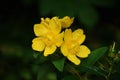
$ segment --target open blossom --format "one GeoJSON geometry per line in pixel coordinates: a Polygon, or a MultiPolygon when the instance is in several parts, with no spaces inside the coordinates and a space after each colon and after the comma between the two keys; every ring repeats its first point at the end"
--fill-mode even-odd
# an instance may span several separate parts
{"type": "Polygon", "coordinates": [[[64,32],[60,33],[61,31],[61,24],[58,18],[59,17],[53,17],[52,19],[48,18],[41,18],[41,20],[40,24],[35,24],[34,27],[34,32],[37,37],[32,40],[32,48],[37,51],[43,51],[44,49],[44,56],[48,56],[49,54],[53,54],[57,48],[58,47],[60,47],[63,41],[63,38],[64,32]]]}
{"type": "Polygon", "coordinates": [[[79,58],[84,58],[88,57],[88,56],[90,53],[90,51],[88,47],[84,45],[80,45],[84,42],[85,38],[85,34],[84,36],[83,31],[82,29],[78,29],[73,32],[72,31],[71,29],[66,29],[64,35],[64,41],[61,46],[61,51],[63,55],[67,57],[70,61],[77,65],[79,65],[81,61],[80,60],[79,58]]]}

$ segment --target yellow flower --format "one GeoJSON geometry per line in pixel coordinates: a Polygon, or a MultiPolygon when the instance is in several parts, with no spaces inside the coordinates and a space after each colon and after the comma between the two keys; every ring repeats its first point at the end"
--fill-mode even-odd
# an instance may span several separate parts
{"type": "Polygon", "coordinates": [[[62,28],[66,28],[70,27],[70,26],[73,22],[74,21],[74,17],[70,19],[70,17],[68,16],[63,17],[65,18],[60,19],[60,23],[61,21],[62,28]]]}
{"type": "Polygon", "coordinates": [[[88,57],[88,56],[90,53],[90,51],[87,46],[83,45],[80,45],[84,42],[85,38],[85,34],[84,36],[83,31],[82,29],[78,29],[76,30],[72,33],[71,29],[66,29],[64,35],[64,41],[61,46],[61,51],[63,55],[67,57],[70,61],[77,65],[79,65],[81,61],[80,60],[79,58],[84,58],[88,57]]]}
{"type": "Polygon", "coordinates": [[[37,37],[38,38],[34,38],[32,41],[32,48],[37,51],[43,51],[44,49],[44,56],[48,56],[49,54],[53,54],[57,48],[58,47],[60,47],[63,41],[64,32],[60,33],[61,31],[61,24],[58,18],[59,17],[54,17],[51,19],[47,18],[43,19],[45,18],[41,18],[41,20],[40,24],[35,24],[34,26],[34,30],[35,34],[37,37]]]}

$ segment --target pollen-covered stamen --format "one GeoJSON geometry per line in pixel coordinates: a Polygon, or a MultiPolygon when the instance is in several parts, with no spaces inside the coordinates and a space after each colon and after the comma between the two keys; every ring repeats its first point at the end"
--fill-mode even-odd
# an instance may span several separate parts
{"type": "Polygon", "coordinates": [[[55,44],[56,40],[55,38],[56,38],[55,34],[51,31],[50,31],[44,35],[47,35],[41,40],[44,42],[46,46],[53,46],[51,45],[55,44]]]}
{"type": "Polygon", "coordinates": [[[42,39],[42,40],[45,44],[47,46],[52,46],[54,43],[55,42],[46,38],[42,39]]]}
{"type": "Polygon", "coordinates": [[[69,50],[71,54],[75,54],[76,55],[79,51],[80,47],[79,49],[79,46],[76,46],[70,49],[69,50]]]}

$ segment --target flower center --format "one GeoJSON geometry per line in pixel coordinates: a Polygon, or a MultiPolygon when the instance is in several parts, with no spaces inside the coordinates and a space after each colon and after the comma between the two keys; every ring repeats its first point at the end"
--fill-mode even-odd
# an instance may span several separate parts
{"type": "Polygon", "coordinates": [[[79,52],[79,45],[77,46],[75,46],[70,49],[69,48],[69,52],[72,54],[75,54],[79,52]]]}
{"type": "Polygon", "coordinates": [[[46,46],[50,46],[54,44],[55,44],[55,37],[56,37],[54,33],[50,31],[51,32],[46,33],[46,35],[43,40],[43,42],[44,42],[46,46]]]}

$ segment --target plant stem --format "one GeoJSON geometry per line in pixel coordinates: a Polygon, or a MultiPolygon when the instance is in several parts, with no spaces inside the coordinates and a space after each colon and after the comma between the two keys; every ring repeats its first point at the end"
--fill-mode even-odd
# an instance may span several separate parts
{"type": "Polygon", "coordinates": [[[110,62],[107,58],[108,64],[109,62],[110,67],[108,71],[108,75],[104,77],[107,79],[105,80],[109,80],[109,78],[111,74],[113,67],[113,62],[110,62]]]}
{"type": "Polygon", "coordinates": [[[73,70],[71,72],[72,74],[76,74],[79,78],[81,80],[82,80],[82,78],[78,71],[73,67],[67,63],[68,67],[69,65],[70,70],[73,70]]]}

